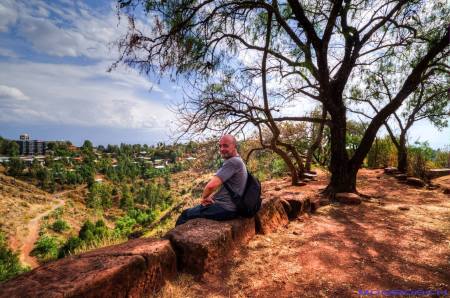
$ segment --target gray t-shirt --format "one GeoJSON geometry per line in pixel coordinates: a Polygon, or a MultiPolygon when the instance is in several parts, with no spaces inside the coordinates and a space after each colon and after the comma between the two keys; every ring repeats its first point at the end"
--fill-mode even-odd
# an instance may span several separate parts
{"type": "MultiPolygon", "coordinates": [[[[243,161],[240,156],[236,156],[225,160],[222,166],[215,175],[219,177],[223,183],[227,183],[234,192],[240,194],[238,195],[243,195],[247,179],[247,170],[245,165],[243,161]]],[[[231,211],[236,211],[236,206],[232,200],[230,195],[226,188],[222,185],[218,192],[214,195],[214,199],[215,203],[219,205],[225,209],[231,211]]]]}

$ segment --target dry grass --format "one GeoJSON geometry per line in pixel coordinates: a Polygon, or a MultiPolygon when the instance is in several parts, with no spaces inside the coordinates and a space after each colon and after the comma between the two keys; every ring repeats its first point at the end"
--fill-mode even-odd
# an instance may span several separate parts
{"type": "Polygon", "coordinates": [[[190,289],[193,282],[193,276],[186,274],[179,274],[174,281],[167,281],[165,285],[161,291],[155,297],[166,298],[184,298],[197,297],[194,292],[190,289]]]}

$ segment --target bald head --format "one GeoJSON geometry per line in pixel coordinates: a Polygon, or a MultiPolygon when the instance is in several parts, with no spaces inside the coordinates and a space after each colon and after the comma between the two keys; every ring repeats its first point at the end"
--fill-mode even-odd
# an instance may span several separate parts
{"type": "Polygon", "coordinates": [[[232,135],[226,134],[220,138],[219,144],[220,152],[221,156],[225,159],[227,159],[238,155],[237,152],[237,143],[236,138],[232,135]]]}

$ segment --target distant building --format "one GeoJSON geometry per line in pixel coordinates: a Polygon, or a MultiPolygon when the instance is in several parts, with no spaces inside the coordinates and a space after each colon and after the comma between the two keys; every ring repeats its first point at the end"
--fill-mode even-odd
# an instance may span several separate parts
{"type": "Polygon", "coordinates": [[[20,136],[20,140],[29,140],[29,135],[27,134],[21,134],[20,136]]]}
{"type": "Polygon", "coordinates": [[[46,147],[46,142],[38,140],[30,140],[30,136],[27,134],[22,134],[20,135],[20,139],[15,142],[19,145],[19,149],[20,155],[45,155],[46,147]]]}

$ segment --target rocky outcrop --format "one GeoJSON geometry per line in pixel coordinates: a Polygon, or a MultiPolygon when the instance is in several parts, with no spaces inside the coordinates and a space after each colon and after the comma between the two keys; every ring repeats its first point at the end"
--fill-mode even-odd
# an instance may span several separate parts
{"type": "Polygon", "coordinates": [[[410,177],[406,178],[406,183],[413,186],[420,187],[424,187],[426,183],[422,180],[418,178],[413,177],[410,177]]]}
{"type": "Polygon", "coordinates": [[[141,297],[159,290],[164,284],[165,280],[173,278],[176,273],[176,257],[168,240],[146,239],[133,240],[123,244],[104,248],[76,256],[70,257],[46,264],[5,283],[0,285],[0,297],[112,297],[141,297]]]}
{"type": "Polygon", "coordinates": [[[343,204],[356,205],[361,204],[361,200],[359,196],[357,194],[353,193],[336,193],[335,198],[336,201],[343,204]]]}
{"type": "Polygon", "coordinates": [[[232,226],[232,236],[234,244],[237,245],[246,244],[256,233],[255,223],[255,219],[254,217],[252,218],[239,218],[223,222],[232,226]]]}
{"type": "Polygon", "coordinates": [[[191,220],[174,228],[166,234],[165,238],[169,239],[177,255],[178,269],[190,273],[200,276],[207,272],[214,273],[219,271],[232,247],[233,240],[232,225],[212,220],[199,218],[191,220]]]}
{"type": "Polygon", "coordinates": [[[448,168],[443,168],[441,169],[431,169],[426,171],[426,173],[425,173],[428,179],[432,179],[448,175],[450,175],[450,169],[448,168]]]}
{"type": "Polygon", "coordinates": [[[394,177],[400,181],[406,181],[407,179],[407,175],[405,174],[400,173],[402,174],[396,174],[394,177]]]}
{"type": "Polygon", "coordinates": [[[388,167],[384,169],[384,173],[390,175],[398,174],[399,172],[397,168],[393,167],[388,167]]]}
{"type": "Polygon", "coordinates": [[[282,226],[286,226],[289,222],[287,214],[280,200],[276,198],[269,199],[263,200],[261,208],[256,215],[255,219],[256,223],[256,230],[258,233],[265,234],[270,233],[276,230],[282,226]]]}

